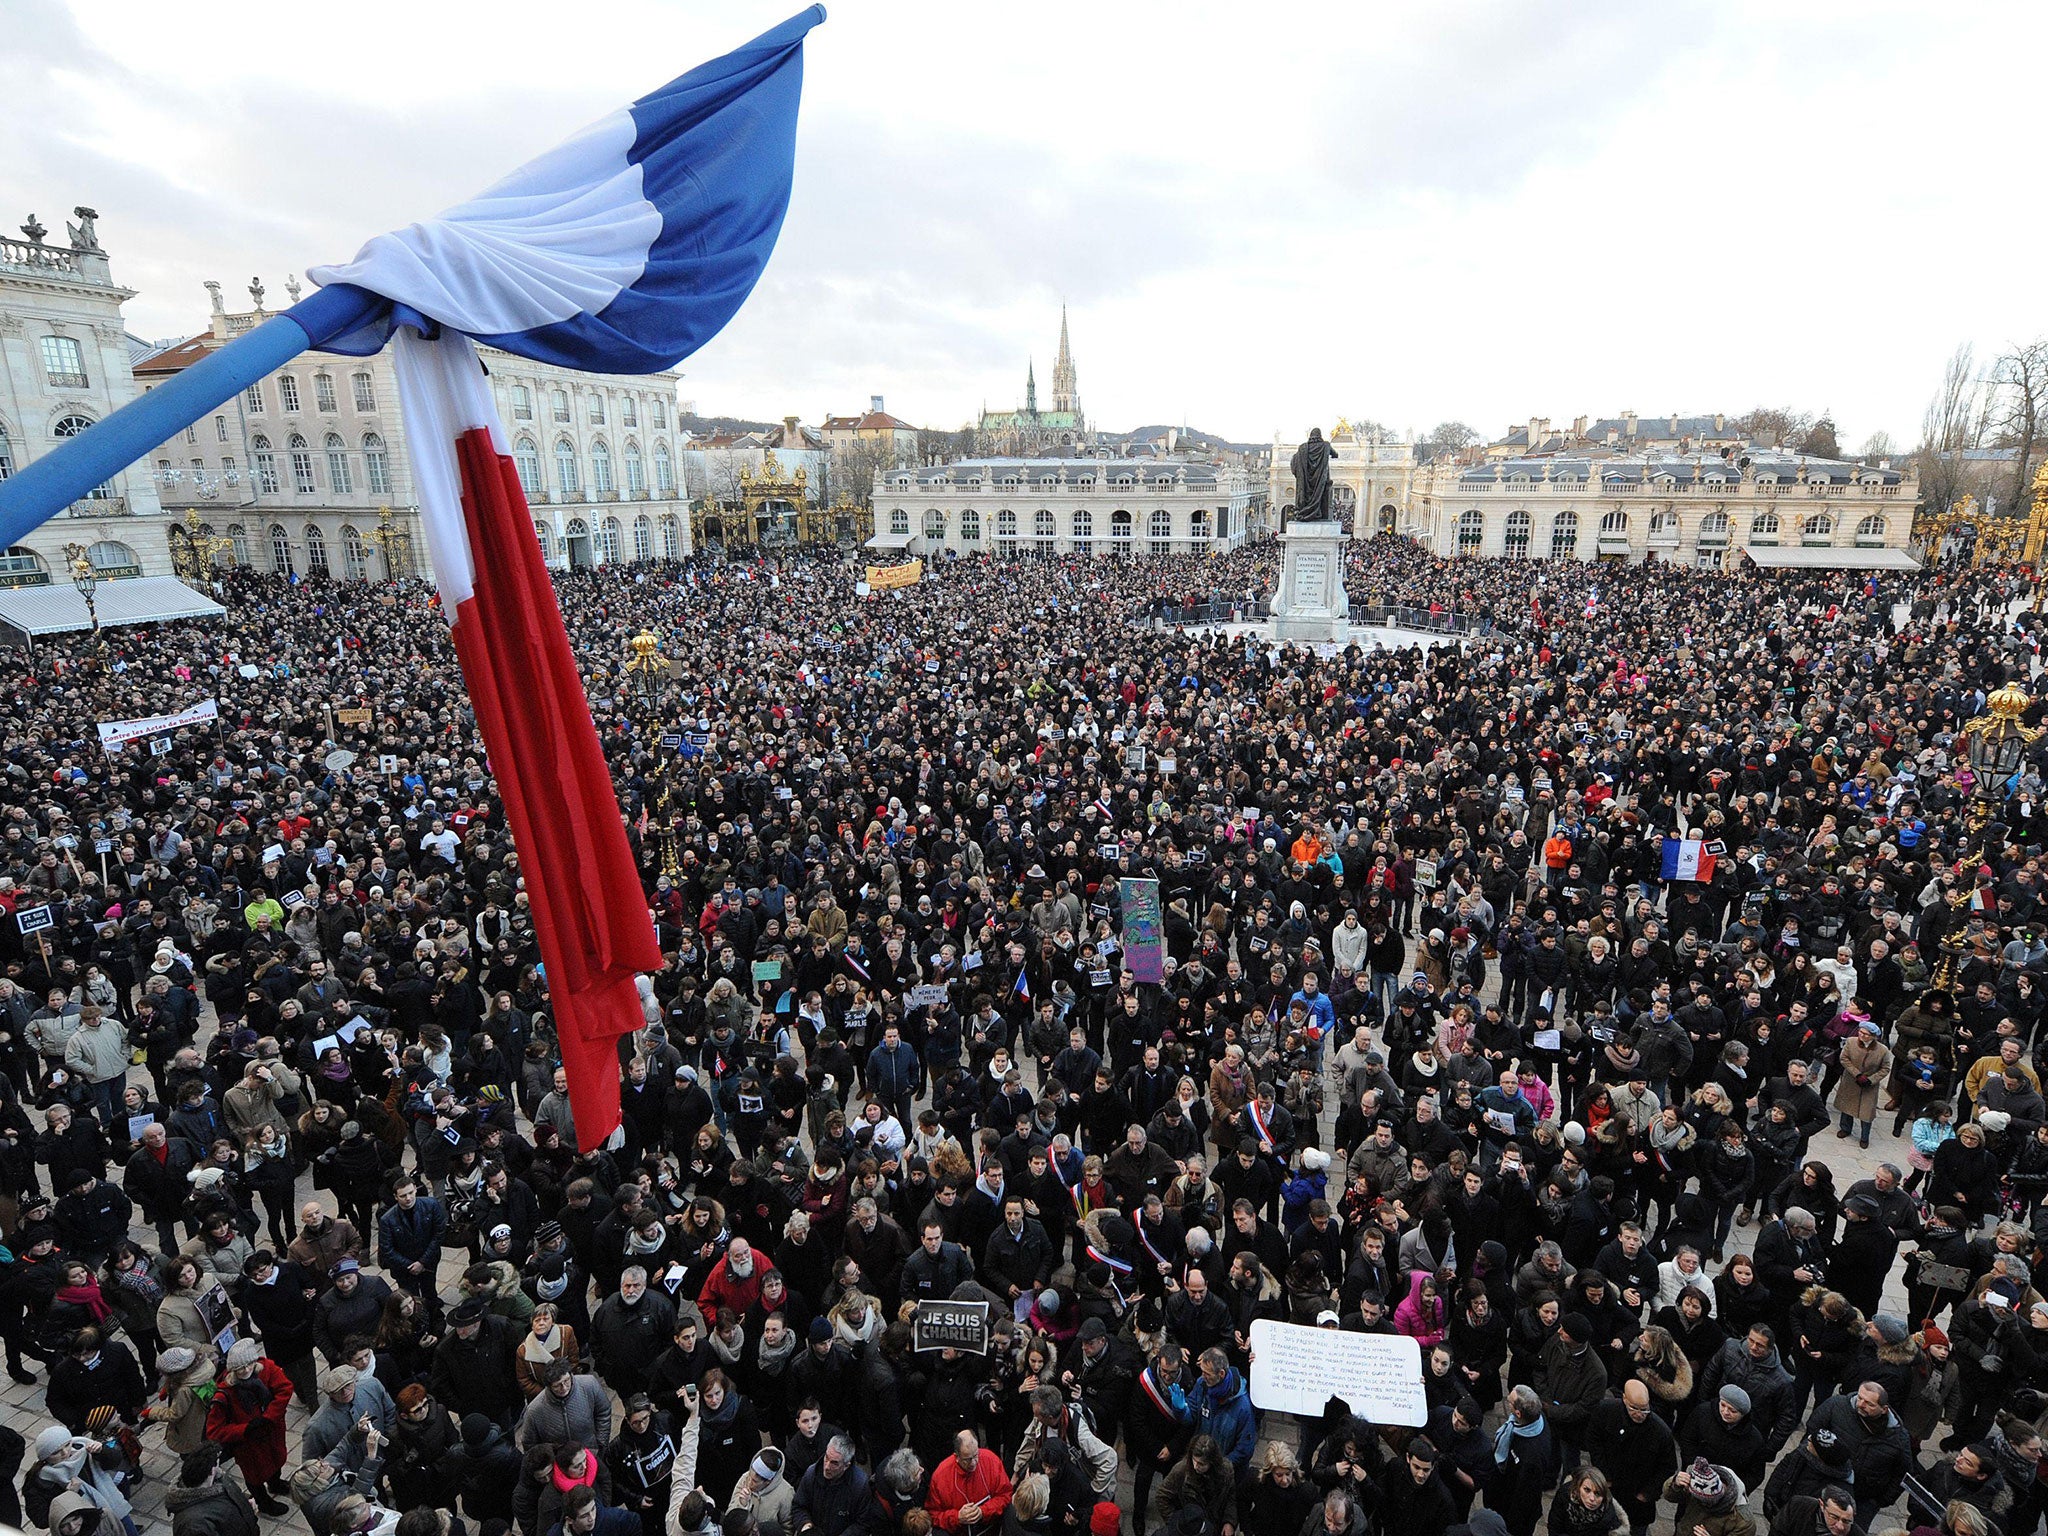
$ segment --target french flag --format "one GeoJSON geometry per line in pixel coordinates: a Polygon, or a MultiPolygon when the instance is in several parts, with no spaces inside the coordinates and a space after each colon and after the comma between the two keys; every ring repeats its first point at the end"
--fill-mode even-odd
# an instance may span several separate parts
{"type": "Polygon", "coordinates": [[[567,368],[632,373],[670,368],[719,331],[754,287],[779,233],[791,186],[803,36],[824,14],[815,7],[732,54],[699,68],[591,127],[471,201],[428,221],[370,240],[352,263],[309,273],[322,286],[349,285],[389,301],[326,348],[351,353],[392,346],[423,528],[452,635],[522,864],[582,1149],[600,1146],[621,1123],[616,1039],[644,1023],[635,977],[663,963],[608,767],[475,341],[567,368]]]}
{"type": "Polygon", "coordinates": [[[1685,881],[1708,882],[1713,878],[1717,856],[1706,850],[1704,839],[1668,837],[1662,843],[1662,878],[1667,881],[1685,881]]]}

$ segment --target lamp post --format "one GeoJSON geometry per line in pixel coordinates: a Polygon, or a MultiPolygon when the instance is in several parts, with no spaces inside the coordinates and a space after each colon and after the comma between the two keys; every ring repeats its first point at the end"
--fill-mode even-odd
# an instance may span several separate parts
{"type": "MultiPolygon", "coordinates": [[[[670,775],[661,744],[661,720],[659,702],[661,680],[667,664],[657,636],[644,629],[628,641],[628,655],[625,665],[631,678],[632,690],[643,708],[649,751],[653,759],[654,793],[651,797],[658,821],[657,849],[662,873],[674,881],[682,876],[673,834],[670,775]]],[[[651,798],[643,788],[643,805],[651,798]]]]}
{"type": "Polygon", "coordinates": [[[97,615],[95,597],[98,578],[85,546],[72,541],[65,548],[72,583],[83,599],[87,608],[95,654],[103,658],[104,643],[97,615]]]}
{"type": "Polygon", "coordinates": [[[212,534],[201,520],[196,507],[186,509],[183,520],[181,548],[186,569],[181,573],[194,580],[206,578],[220,555],[232,546],[230,537],[212,534]]]}
{"type": "Polygon", "coordinates": [[[1953,890],[1946,899],[1951,910],[1951,928],[1942,941],[1943,959],[1934,981],[1943,988],[1952,987],[1964,943],[1954,924],[1974,895],[1974,870],[1991,847],[2004,843],[2007,827],[1994,814],[2004,804],[2009,783],[2021,767],[2027,748],[2042,736],[2042,729],[2025,726],[2022,718],[2034,701],[2020,685],[2009,682],[1988,695],[1986,712],[1963,724],[1961,733],[1973,777],[1971,806],[1959,854],[1960,862],[1972,868],[1970,888],[1953,890]]]}
{"type": "Polygon", "coordinates": [[[395,582],[400,578],[396,551],[403,549],[406,553],[409,568],[409,535],[397,527],[392,507],[384,506],[379,509],[377,526],[370,534],[370,539],[378,545],[385,567],[387,580],[395,582]]]}

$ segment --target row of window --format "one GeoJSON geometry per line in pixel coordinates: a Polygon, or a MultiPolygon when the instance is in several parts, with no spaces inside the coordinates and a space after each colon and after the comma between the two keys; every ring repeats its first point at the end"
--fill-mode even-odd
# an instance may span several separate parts
{"type": "MultiPolygon", "coordinates": [[[[353,407],[358,412],[366,413],[377,410],[374,376],[367,371],[353,374],[350,380],[353,407]]],[[[297,376],[288,373],[278,375],[275,380],[280,408],[285,413],[298,413],[302,407],[300,386],[297,376]]],[[[332,375],[321,371],[312,378],[316,411],[332,413],[338,409],[335,381],[332,375]]],[[[245,407],[250,414],[264,414],[267,408],[264,381],[259,380],[248,386],[244,394],[245,407]]]]}
{"type": "MultiPolygon", "coordinates": [[[[530,422],[536,420],[533,390],[527,385],[514,383],[510,387],[513,420],[530,422]]],[[[558,387],[549,391],[549,410],[552,421],[566,425],[573,420],[572,402],[568,389],[558,387]]],[[[588,391],[584,394],[587,423],[594,426],[607,425],[606,397],[600,392],[588,391]]],[[[635,397],[628,395],[621,400],[621,425],[630,429],[638,426],[638,405],[635,397]]],[[[665,402],[657,397],[649,401],[650,426],[658,430],[666,430],[668,425],[665,402]]]]}
{"type": "MultiPolygon", "coordinates": [[[[592,561],[612,565],[621,561],[625,529],[619,517],[606,517],[598,525],[594,536],[590,525],[582,518],[572,518],[565,524],[559,542],[550,524],[536,519],[534,526],[543,556],[550,565],[565,560],[578,565],[592,561]]],[[[644,513],[634,518],[631,529],[631,560],[636,563],[654,560],[658,533],[661,559],[678,560],[684,555],[681,522],[675,515],[664,515],[657,521],[644,513]]]]}
{"type": "MultiPolygon", "coordinates": [[[[1509,558],[1527,558],[1534,528],[1530,512],[1516,509],[1505,520],[1503,551],[1509,558]]],[[[1575,556],[1579,537],[1578,513],[1567,510],[1556,515],[1551,530],[1551,558],[1559,559],[1575,556]]],[[[1476,554],[1484,544],[1485,515],[1475,508],[1461,513],[1455,530],[1459,553],[1476,554]]],[[[1647,541],[1652,545],[1677,545],[1680,534],[1678,514],[1668,510],[1651,514],[1647,541]]],[[[1748,542],[1763,545],[1776,544],[1782,531],[1779,512],[1766,510],[1751,516],[1748,542]]],[[[1801,543],[1829,544],[1835,536],[1835,517],[1830,513],[1817,513],[1800,520],[1801,543]]],[[[1731,536],[1730,514],[1715,512],[1701,520],[1697,543],[1708,546],[1724,546],[1731,536]]],[[[1887,520],[1883,514],[1869,514],[1856,523],[1855,535],[1858,543],[1883,543],[1887,534],[1887,520]]],[[[1602,516],[1597,530],[1602,540],[1627,540],[1630,514],[1617,509],[1602,516]]]]}
{"type": "MultiPolygon", "coordinates": [[[[316,469],[324,462],[328,490],[334,495],[351,495],[356,489],[352,451],[339,433],[328,432],[317,455],[304,436],[295,432],[286,439],[282,460],[267,436],[258,432],[251,443],[254,479],[260,495],[282,494],[284,473],[289,473],[293,494],[310,495],[320,491],[316,469]]],[[[364,488],[373,496],[387,496],[392,494],[388,452],[380,433],[366,433],[361,443],[364,488]]]]}
{"type": "MultiPolygon", "coordinates": [[[[555,488],[565,500],[583,495],[583,468],[575,444],[565,437],[557,440],[553,451],[555,488]]],[[[531,438],[522,436],[515,440],[513,451],[514,466],[528,500],[539,500],[546,492],[539,446],[531,438]]],[[[592,443],[589,456],[589,481],[592,494],[611,495],[619,488],[611,449],[601,438],[592,443]]],[[[640,495],[648,489],[647,469],[638,443],[628,440],[621,455],[625,490],[631,495],[640,495]]],[[[653,458],[653,483],[656,494],[667,498],[676,492],[672,459],[666,443],[656,443],[653,458]]]]}
{"type": "MultiPolygon", "coordinates": [[[[1068,537],[1076,552],[1086,553],[1095,535],[1095,515],[1086,508],[1072,512],[1068,537]]],[[[1173,515],[1164,509],[1152,511],[1147,520],[1147,537],[1160,552],[1170,547],[1174,536],[1173,515]]],[[[1049,509],[1039,509],[1032,515],[1033,540],[1041,545],[1056,542],[1060,536],[1057,515],[1049,509]]],[[[995,538],[999,549],[1019,538],[1018,513],[1008,508],[995,513],[995,538]]],[[[961,543],[979,543],[982,537],[982,512],[972,507],[960,510],[958,536],[961,543]]],[[[921,532],[926,540],[940,543],[947,537],[947,513],[931,508],[922,515],[921,532]]],[[[1134,518],[1129,511],[1119,509],[1110,514],[1108,532],[1112,541],[1130,541],[1135,534],[1134,518]]],[[[1197,509],[1189,515],[1189,536],[1197,542],[1211,538],[1209,510],[1197,509]]],[[[896,507],[889,512],[889,531],[896,535],[910,535],[912,528],[910,511],[896,507]]]]}
{"type": "MultiPolygon", "coordinates": [[[[1110,474],[1107,483],[1110,488],[1133,488],[1140,483],[1139,477],[1130,471],[1110,474]]],[[[1027,482],[1015,473],[997,477],[992,483],[998,489],[1019,489],[1027,482]]],[[[1090,472],[1079,475],[1068,483],[1071,488],[1094,489],[1097,477],[1090,472]]],[[[969,479],[947,482],[959,489],[982,490],[988,482],[977,476],[969,479]]],[[[1175,483],[1172,475],[1158,475],[1149,482],[1158,490],[1171,490],[1175,483]]],[[[914,475],[904,474],[893,478],[890,484],[899,489],[911,488],[915,482],[914,475]]],[[[1058,487],[1059,481],[1053,476],[1042,476],[1035,482],[1039,487],[1051,489],[1058,487]]]]}

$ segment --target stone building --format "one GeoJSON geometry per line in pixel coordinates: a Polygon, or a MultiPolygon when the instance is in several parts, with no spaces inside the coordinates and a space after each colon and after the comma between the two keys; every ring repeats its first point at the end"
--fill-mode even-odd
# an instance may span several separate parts
{"type": "Polygon", "coordinates": [[[1072,455],[1085,452],[1096,444],[1078,396],[1077,374],[1070,349],[1066,311],[1063,304],[1049,409],[1040,409],[1034,365],[1028,363],[1024,402],[1018,410],[1003,412],[983,411],[977,421],[977,447],[986,454],[1007,457],[1033,457],[1043,455],[1072,455]]]}
{"type": "Polygon", "coordinates": [[[1407,531],[1444,557],[1464,554],[1536,559],[1637,562],[1653,558],[1713,569],[1732,569],[1738,556],[1762,567],[1911,569],[1919,563],[1909,549],[1918,486],[1911,476],[1888,465],[1871,466],[1768,450],[1674,456],[1555,457],[1432,465],[1417,473],[1407,531]]]}
{"type": "MultiPolygon", "coordinates": [[[[194,523],[215,558],[269,570],[356,580],[429,575],[425,541],[420,535],[395,376],[387,353],[359,359],[309,352],[262,379],[151,456],[152,475],[165,507],[180,517],[169,535],[175,553],[194,523]]],[[[683,492],[673,373],[638,376],[584,374],[480,346],[510,450],[548,563],[565,568],[681,557],[691,549],[689,509],[683,492]]],[[[269,318],[262,283],[251,283],[252,309],[228,312],[218,284],[208,283],[213,308],[207,330],[139,360],[134,373],[145,388],[166,379],[269,318]]]]}
{"type": "Polygon", "coordinates": [[[1202,462],[1076,458],[991,458],[876,473],[873,492],[875,533],[868,543],[879,552],[923,555],[988,553],[1047,557],[1066,553],[1129,558],[1144,554],[1226,551],[1244,543],[1253,496],[1244,470],[1202,462]]]}
{"type": "MultiPolygon", "coordinates": [[[[133,293],[114,282],[108,255],[99,243],[95,210],[79,207],[61,245],[33,215],[21,226],[22,239],[0,238],[0,479],[6,478],[136,397],[131,357],[149,348],[123,328],[122,305],[133,293]]],[[[87,545],[90,561],[103,578],[172,574],[165,517],[146,464],[123,470],[0,555],[0,586],[65,580],[67,544],[87,545]]]]}
{"type": "MultiPolygon", "coordinates": [[[[1407,515],[1416,468],[1411,444],[1377,443],[1361,441],[1347,421],[1340,419],[1329,437],[1333,452],[1330,471],[1334,517],[1356,537],[1366,538],[1378,533],[1408,533],[1407,515]]],[[[1277,519],[1280,509],[1292,504],[1296,494],[1290,462],[1300,440],[1289,441],[1276,434],[1266,469],[1268,479],[1267,502],[1277,519]]]]}

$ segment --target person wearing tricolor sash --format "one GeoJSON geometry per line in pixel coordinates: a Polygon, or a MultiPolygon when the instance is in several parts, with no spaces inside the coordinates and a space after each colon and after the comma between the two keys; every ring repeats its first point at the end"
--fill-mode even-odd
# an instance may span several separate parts
{"type": "Polygon", "coordinates": [[[1139,1373],[1131,1391],[1130,1410],[1124,1422],[1124,1446],[1133,1468],[1132,1525],[1134,1536],[1144,1536],[1152,1486],[1174,1464],[1194,1432],[1184,1383],[1185,1353],[1177,1343],[1162,1343],[1150,1363],[1139,1373]]]}

